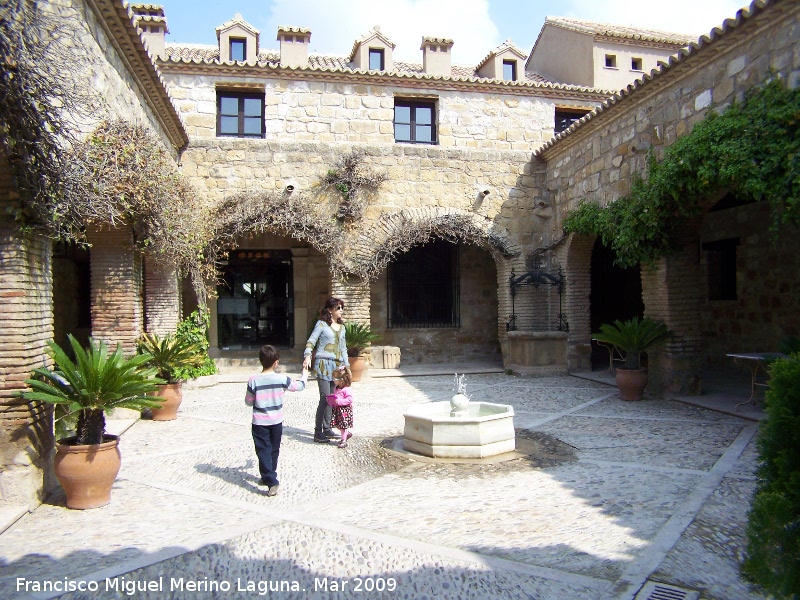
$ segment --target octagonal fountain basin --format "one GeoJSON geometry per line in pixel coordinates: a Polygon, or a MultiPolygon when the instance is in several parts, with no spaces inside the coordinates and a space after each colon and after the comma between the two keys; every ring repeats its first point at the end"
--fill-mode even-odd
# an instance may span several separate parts
{"type": "Polygon", "coordinates": [[[448,401],[413,406],[404,415],[405,420],[403,446],[405,450],[425,456],[437,458],[482,458],[515,451],[515,433],[513,423],[514,410],[512,406],[483,402],[470,402],[462,415],[451,416],[452,404],[448,401]]]}

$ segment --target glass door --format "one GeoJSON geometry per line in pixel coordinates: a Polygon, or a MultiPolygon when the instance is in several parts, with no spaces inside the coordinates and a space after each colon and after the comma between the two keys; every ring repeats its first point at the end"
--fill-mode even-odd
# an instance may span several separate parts
{"type": "Polygon", "coordinates": [[[293,271],[290,250],[251,250],[232,250],[227,265],[223,265],[222,280],[218,288],[218,330],[220,349],[227,350],[260,348],[264,344],[285,347],[292,346],[294,341],[293,314],[293,271]]]}

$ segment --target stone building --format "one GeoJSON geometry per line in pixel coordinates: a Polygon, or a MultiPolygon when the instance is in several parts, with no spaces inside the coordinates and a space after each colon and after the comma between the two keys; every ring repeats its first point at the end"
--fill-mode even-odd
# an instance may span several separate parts
{"type": "MultiPolygon", "coordinates": [[[[721,194],[708,200],[708,212],[682,228],[679,251],[651,269],[618,271],[607,248],[589,236],[563,235],[562,220],[582,199],[610,203],[627,191],[632,175],[643,171],[647,149],[661,150],[686,133],[711,110],[724,108],[748,89],[777,74],[796,88],[800,71],[797,30],[800,1],[758,1],[706,37],[678,53],[615,95],[592,83],[572,84],[549,79],[511,41],[492,49],[478,65],[453,66],[449,53],[458,40],[424,36],[419,64],[394,59],[395,44],[376,27],[340,56],[309,53],[310,30],[299,27],[279,27],[276,50],[265,49],[263,34],[238,15],[218,27],[216,47],[165,43],[166,15],[159,5],[126,6],[116,0],[47,2],[73,16],[75,62],[70,67],[75,78],[97,85],[113,113],[151,126],[209,207],[232,197],[274,197],[300,215],[314,215],[346,253],[334,255],[296,219],[238,239],[221,267],[218,297],[210,302],[212,349],[218,356],[270,342],[298,355],[319,308],[330,294],[345,298],[348,319],[370,323],[388,345],[401,347],[403,363],[497,359],[515,371],[584,370],[603,358],[590,342],[597,323],[635,313],[663,318],[674,333],[667,344],[649,364],[660,390],[699,390],[704,367],[724,364],[725,351],[773,350],[781,337],[800,334],[796,238],[770,245],[766,209],[759,204],[730,206],[721,194]],[[355,217],[341,218],[343,195],[323,181],[355,149],[364,168],[385,178],[355,217]],[[511,280],[545,272],[553,285],[511,287],[511,280]],[[557,116],[589,113],[558,133],[557,116]],[[709,294],[714,276],[726,278],[725,295],[709,294]]],[[[50,412],[17,398],[31,369],[45,361],[45,340],[79,330],[131,350],[142,330],[170,331],[192,305],[192,295],[174,271],[134,251],[131,228],[88,232],[92,246],[88,254],[22,233],[5,209],[2,213],[0,293],[9,305],[0,355],[0,462],[0,503],[32,504],[53,484],[47,470],[53,438],[50,412]]],[[[4,158],[0,160],[0,203],[12,209],[19,206],[12,170],[4,158]]]]}

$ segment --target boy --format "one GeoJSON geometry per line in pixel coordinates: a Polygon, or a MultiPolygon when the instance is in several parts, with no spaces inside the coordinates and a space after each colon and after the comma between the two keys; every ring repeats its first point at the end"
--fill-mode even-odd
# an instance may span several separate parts
{"type": "Polygon", "coordinates": [[[285,391],[304,391],[309,370],[303,367],[301,379],[293,380],[286,375],[274,373],[280,357],[278,352],[272,345],[264,345],[259,352],[259,360],[263,368],[262,373],[250,377],[248,382],[245,403],[253,407],[252,432],[261,478],[259,484],[268,487],[267,496],[276,496],[279,488],[279,482],[277,478],[277,466],[282,435],[283,411],[283,398],[285,391]]]}

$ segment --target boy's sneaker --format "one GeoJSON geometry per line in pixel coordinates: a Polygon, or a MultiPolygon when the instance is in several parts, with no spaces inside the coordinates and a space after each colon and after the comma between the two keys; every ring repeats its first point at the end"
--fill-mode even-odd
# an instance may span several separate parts
{"type": "Polygon", "coordinates": [[[269,488],[266,495],[269,496],[275,496],[278,494],[279,486],[280,485],[276,484],[269,487],[269,488]]]}
{"type": "Polygon", "coordinates": [[[332,430],[328,430],[323,432],[323,435],[328,438],[336,439],[340,437],[341,436],[334,431],[332,430]]]}

